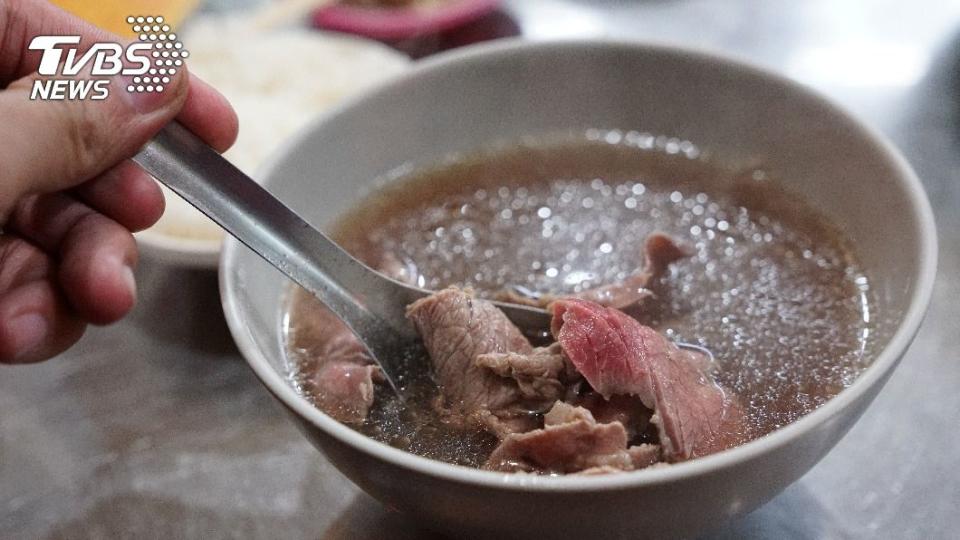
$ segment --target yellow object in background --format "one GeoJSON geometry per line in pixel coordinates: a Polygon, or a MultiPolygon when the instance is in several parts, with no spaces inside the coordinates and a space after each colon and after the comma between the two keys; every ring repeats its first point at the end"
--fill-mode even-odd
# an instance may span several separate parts
{"type": "Polygon", "coordinates": [[[130,37],[134,35],[129,24],[126,23],[126,16],[138,16],[159,15],[164,17],[166,22],[175,28],[196,8],[200,0],[50,0],[56,5],[108,31],[124,37],[130,37]]]}

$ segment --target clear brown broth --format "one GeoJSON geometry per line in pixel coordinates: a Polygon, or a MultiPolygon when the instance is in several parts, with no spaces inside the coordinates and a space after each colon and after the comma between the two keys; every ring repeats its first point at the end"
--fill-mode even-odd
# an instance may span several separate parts
{"type": "MultiPolygon", "coordinates": [[[[664,231],[695,247],[695,256],[677,263],[655,286],[656,300],[646,305],[640,319],[672,338],[708,347],[718,359],[718,381],[738,394],[747,409],[751,437],[762,436],[807,414],[848,386],[867,365],[871,346],[871,297],[867,279],[840,230],[758,167],[729,168],[707,159],[691,143],[637,134],[591,132],[588,138],[517,144],[466,156],[454,156],[439,166],[409,173],[362,199],[333,225],[332,235],[349,251],[375,268],[388,252],[414,270],[422,287],[469,286],[484,296],[517,284],[535,291],[570,293],[623,278],[643,264],[642,241],[651,231],[664,231]]],[[[430,361],[422,351],[410,354],[403,384],[408,406],[402,408],[390,394],[381,391],[367,421],[356,429],[375,439],[424,456],[468,466],[480,466],[496,442],[483,432],[465,433],[446,427],[430,405],[437,391],[426,369],[430,361]]],[[[323,306],[298,288],[288,297],[287,337],[293,382],[306,397],[316,396],[309,377],[320,361],[314,354],[324,333],[309,322],[323,306]]]]}

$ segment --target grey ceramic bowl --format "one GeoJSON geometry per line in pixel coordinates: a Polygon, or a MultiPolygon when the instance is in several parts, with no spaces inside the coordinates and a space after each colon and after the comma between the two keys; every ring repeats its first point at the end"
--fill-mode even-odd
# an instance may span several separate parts
{"type": "Polygon", "coordinates": [[[900,154],[881,137],[815,93],[769,72],[704,53],[640,44],[600,42],[527,43],[511,41],[458,50],[421,63],[415,70],[321,118],[284,149],[265,170],[265,184],[314,224],[326,224],[371,187],[374,179],[402,164],[426,165],[454,152],[530,135],[591,128],[633,129],[682,137],[730,160],[760,160],[844,228],[873,280],[880,316],[891,323],[872,365],[847,389],[812,414],[759,440],[712,456],[663,468],[619,475],[560,478],[502,474],[464,468],[417,457],[366,438],[315,409],[289,385],[281,335],[281,297],[287,280],[236,241],[227,241],[220,267],[223,304],[231,331],[248,363],[306,434],[340,471],[377,499],[458,537],[483,535],[531,538],[666,537],[691,535],[758,507],[801,476],[831,449],[866,409],[904,354],[920,324],[931,293],[936,264],[936,240],[931,210],[918,180],[900,154]]]}

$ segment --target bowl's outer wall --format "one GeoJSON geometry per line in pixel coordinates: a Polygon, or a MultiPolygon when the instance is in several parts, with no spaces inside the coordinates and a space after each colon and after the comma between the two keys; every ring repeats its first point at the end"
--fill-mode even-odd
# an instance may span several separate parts
{"type": "Polygon", "coordinates": [[[531,494],[523,491],[496,489],[447,480],[406,470],[399,473],[396,468],[372,456],[362,453],[286,408],[299,429],[345,475],[364,490],[391,509],[419,516],[425,526],[451,534],[453,538],[515,538],[525,540],[532,538],[687,538],[752,510],[769,500],[801,476],[826,454],[857,420],[883,386],[879,383],[854,403],[844,414],[836,415],[816,431],[754,459],[707,474],[639,489],[627,488],[604,491],[573,491],[531,494]]]}
{"type": "Polygon", "coordinates": [[[532,538],[651,539],[688,538],[754,509],[772,498],[814,465],[857,420],[877,392],[873,391],[857,402],[848,414],[838,415],[816,432],[755,459],[699,476],[638,489],[628,488],[604,491],[537,493],[498,489],[456,482],[406,470],[402,472],[374,457],[361,453],[289,410],[294,421],[311,442],[321,450],[340,471],[365,491],[392,509],[418,516],[425,526],[450,534],[452,538],[512,538],[527,540],[532,538]]]}
{"type": "MultiPolygon", "coordinates": [[[[739,66],[684,52],[630,45],[572,43],[501,49],[437,66],[387,86],[314,125],[277,160],[264,179],[271,190],[314,224],[326,224],[373,185],[373,179],[404,163],[428,164],[456,151],[466,151],[488,143],[544,133],[592,128],[630,129],[685,138],[729,162],[759,163],[839,223],[856,245],[858,255],[870,274],[880,309],[895,326],[909,303],[919,271],[921,228],[895,157],[830,105],[788,83],[739,66]]],[[[618,536],[635,538],[640,530],[657,537],[689,535],[762,504],[804,473],[832,447],[861,414],[889,375],[889,370],[874,385],[816,427],[768,451],[729,466],[666,484],[643,485],[604,491],[537,493],[472,485],[431,476],[375,458],[295,415],[305,432],[349,478],[389,506],[416,513],[447,530],[511,533],[527,537],[618,536]]],[[[272,368],[285,374],[278,301],[286,280],[245,248],[225,260],[222,271],[231,273],[237,324],[231,330],[253,343],[272,368]]]]}

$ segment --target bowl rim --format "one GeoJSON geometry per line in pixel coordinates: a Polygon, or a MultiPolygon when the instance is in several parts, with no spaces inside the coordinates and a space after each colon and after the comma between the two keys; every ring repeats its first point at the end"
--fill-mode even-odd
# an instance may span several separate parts
{"type": "Polygon", "coordinates": [[[222,249],[220,269],[220,292],[226,320],[241,353],[261,381],[286,407],[330,436],[360,452],[399,467],[442,480],[488,488],[537,492],[580,492],[630,489],[679,481],[733,467],[785,446],[853,405],[876,385],[882,384],[909,347],[921,324],[932,294],[937,265],[937,236],[932,209],[919,179],[901,153],[877,130],[859,120],[829,98],[803,84],[752,63],[698,48],[654,41],[594,39],[535,41],[514,37],[448,51],[420,62],[410,70],[371,91],[345,101],[315,121],[286,143],[265,165],[263,172],[271,173],[284,156],[323,124],[326,119],[362,105],[363,101],[419,76],[467,61],[551,49],[624,49],[685,57],[713,63],[722,68],[742,71],[790,88],[821,104],[856,130],[856,134],[878,148],[896,173],[904,188],[912,211],[916,216],[921,245],[915,286],[902,322],[881,351],[852,384],[817,409],[795,421],[764,436],[734,448],[693,460],[631,474],[548,477],[487,471],[450,464],[415,455],[374,440],[334,420],[297,393],[284,376],[272,368],[246,330],[246,325],[240,316],[233,265],[242,244],[229,236],[222,249]]]}

